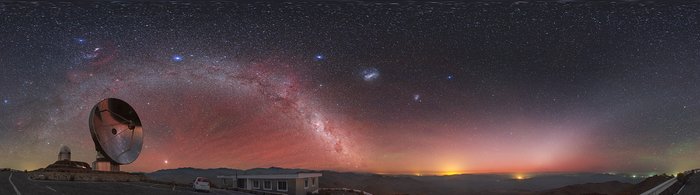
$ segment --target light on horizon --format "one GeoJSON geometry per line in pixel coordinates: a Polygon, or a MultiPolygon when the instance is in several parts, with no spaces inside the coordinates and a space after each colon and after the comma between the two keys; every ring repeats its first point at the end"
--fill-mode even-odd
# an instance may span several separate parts
{"type": "Polygon", "coordinates": [[[449,160],[448,162],[447,160],[445,164],[444,162],[441,169],[438,173],[440,175],[447,176],[454,175],[458,175],[466,173],[463,171],[465,166],[457,161],[453,160],[449,160]]]}
{"type": "Polygon", "coordinates": [[[457,171],[446,171],[448,172],[444,172],[440,175],[445,176],[459,175],[464,173],[457,171]]]}

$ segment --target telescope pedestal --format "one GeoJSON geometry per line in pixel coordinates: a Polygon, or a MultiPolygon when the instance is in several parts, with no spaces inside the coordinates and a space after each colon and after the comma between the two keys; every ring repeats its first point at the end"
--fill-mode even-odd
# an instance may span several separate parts
{"type": "Polygon", "coordinates": [[[117,172],[121,171],[120,170],[120,165],[112,162],[107,159],[99,152],[98,152],[96,160],[93,163],[93,170],[98,171],[117,172]]]}

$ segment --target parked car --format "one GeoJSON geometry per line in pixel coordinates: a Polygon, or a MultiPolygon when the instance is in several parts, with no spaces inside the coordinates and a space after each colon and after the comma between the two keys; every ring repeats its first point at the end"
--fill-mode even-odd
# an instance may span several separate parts
{"type": "Polygon", "coordinates": [[[198,177],[194,180],[193,185],[193,189],[196,191],[200,191],[209,192],[211,191],[209,179],[204,177],[198,177]]]}

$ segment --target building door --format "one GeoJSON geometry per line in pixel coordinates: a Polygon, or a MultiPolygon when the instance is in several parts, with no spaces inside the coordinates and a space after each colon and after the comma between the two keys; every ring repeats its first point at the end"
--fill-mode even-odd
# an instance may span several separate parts
{"type": "Polygon", "coordinates": [[[237,179],[237,188],[245,189],[246,187],[246,179],[237,179]]]}

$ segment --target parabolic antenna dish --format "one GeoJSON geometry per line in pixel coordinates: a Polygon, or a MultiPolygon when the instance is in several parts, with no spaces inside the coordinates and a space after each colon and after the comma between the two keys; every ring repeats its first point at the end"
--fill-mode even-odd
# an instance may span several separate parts
{"type": "Polygon", "coordinates": [[[110,161],[119,165],[129,164],[136,160],[141,151],[143,143],[143,131],[141,122],[135,110],[128,104],[122,100],[114,98],[109,98],[101,101],[94,106],[90,114],[89,121],[90,131],[97,151],[110,161]]]}

